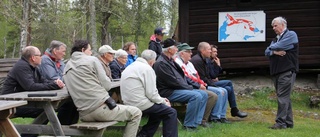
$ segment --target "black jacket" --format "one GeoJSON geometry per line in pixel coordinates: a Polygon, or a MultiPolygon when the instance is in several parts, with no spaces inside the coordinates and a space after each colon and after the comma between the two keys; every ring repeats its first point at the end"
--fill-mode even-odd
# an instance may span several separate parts
{"type": "Polygon", "coordinates": [[[178,64],[176,64],[173,60],[169,60],[169,58],[163,54],[161,54],[153,66],[154,69],[157,76],[156,78],[157,88],[159,92],[159,94],[163,97],[168,97],[172,94],[174,90],[183,89],[192,90],[193,88],[193,86],[188,84],[188,83],[185,76],[183,71],[178,64]]]}
{"type": "Polygon", "coordinates": [[[158,58],[161,54],[162,53],[162,49],[161,40],[157,39],[155,40],[150,40],[148,49],[155,51],[157,55],[156,59],[158,59],[158,58]]]}
{"type": "Polygon", "coordinates": [[[21,58],[14,66],[9,72],[3,85],[2,89],[1,94],[7,94],[25,91],[31,91],[48,90],[59,89],[59,87],[53,80],[49,81],[42,78],[38,68],[35,68],[28,63],[28,62],[25,58],[21,57],[21,58]]]}
{"type": "Polygon", "coordinates": [[[197,71],[200,77],[200,79],[201,79],[206,83],[207,83],[208,86],[214,86],[215,88],[216,84],[215,86],[214,82],[210,76],[208,62],[210,61],[207,59],[202,57],[200,53],[199,53],[195,55],[191,58],[190,63],[191,61],[197,71]]]}

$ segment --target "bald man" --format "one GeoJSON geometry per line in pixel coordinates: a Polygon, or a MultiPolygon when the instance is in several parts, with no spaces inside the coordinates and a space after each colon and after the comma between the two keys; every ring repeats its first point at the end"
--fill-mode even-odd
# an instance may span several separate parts
{"type": "MultiPolygon", "coordinates": [[[[60,89],[64,87],[64,85],[62,81],[58,79],[56,80],[46,80],[42,78],[39,71],[37,67],[41,62],[41,54],[40,50],[36,47],[32,46],[27,46],[27,47],[23,49],[21,59],[19,59],[12,69],[9,72],[7,76],[2,89],[1,94],[7,94],[21,92],[26,91],[30,91],[51,90],[60,89]]],[[[43,112],[43,109],[41,109],[22,107],[24,108],[17,108],[17,113],[16,111],[15,116],[22,117],[30,117],[34,118],[36,117],[43,112]]]]}

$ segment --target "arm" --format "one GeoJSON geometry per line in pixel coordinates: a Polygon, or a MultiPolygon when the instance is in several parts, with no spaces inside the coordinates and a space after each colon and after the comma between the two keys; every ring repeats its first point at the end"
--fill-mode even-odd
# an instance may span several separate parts
{"type": "Polygon", "coordinates": [[[13,71],[15,72],[14,74],[17,81],[25,91],[30,91],[49,90],[60,89],[60,87],[52,80],[42,81],[41,78],[40,72],[37,71],[37,69],[33,71],[30,67],[24,67],[20,66],[22,67],[18,67],[13,71]]]}
{"type": "Polygon", "coordinates": [[[153,65],[157,68],[157,75],[162,77],[166,79],[163,81],[165,81],[168,88],[177,89],[189,89],[189,90],[193,89],[192,86],[187,84],[186,80],[181,77],[180,78],[175,76],[171,70],[172,68],[166,64],[161,62],[157,62],[157,63],[153,65]],[[186,82],[183,82],[184,81],[186,82]]]}
{"type": "Polygon", "coordinates": [[[187,81],[188,84],[192,85],[194,89],[200,89],[201,85],[198,83],[194,81],[188,77],[186,77],[187,81]]]}
{"type": "Polygon", "coordinates": [[[154,71],[151,67],[150,69],[147,69],[143,75],[143,79],[141,79],[144,84],[145,89],[146,93],[145,93],[147,98],[152,102],[158,104],[166,104],[165,98],[160,97],[160,96],[156,87],[156,76],[154,71]]]}
{"type": "Polygon", "coordinates": [[[93,61],[93,66],[96,72],[95,72],[102,87],[104,87],[106,91],[109,91],[111,88],[111,82],[110,78],[106,76],[106,73],[98,59],[99,58],[93,58],[92,63],[93,61]]]}
{"type": "Polygon", "coordinates": [[[289,31],[285,34],[283,34],[283,37],[277,42],[272,42],[269,47],[270,50],[289,50],[293,48],[294,48],[294,43],[298,43],[298,41],[297,34],[293,31],[289,31]]]}

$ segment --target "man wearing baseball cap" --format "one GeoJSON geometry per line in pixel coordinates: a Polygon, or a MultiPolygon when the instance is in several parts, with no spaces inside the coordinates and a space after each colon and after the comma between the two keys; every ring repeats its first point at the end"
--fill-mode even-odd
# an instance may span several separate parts
{"type": "Polygon", "coordinates": [[[171,102],[175,102],[188,103],[188,105],[184,121],[184,128],[188,131],[196,131],[198,125],[202,125],[202,120],[206,105],[208,97],[208,95],[204,90],[194,89],[192,85],[189,85],[183,71],[179,65],[173,60],[173,56],[177,53],[177,42],[171,38],[167,38],[163,43],[164,44],[162,53],[161,54],[153,66],[154,69],[157,76],[156,79],[157,88],[159,92],[160,96],[167,98],[171,102]]]}
{"type": "Polygon", "coordinates": [[[158,58],[162,51],[162,47],[161,42],[163,39],[164,34],[167,34],[167,32],[165,32],[164,28],[159,27],[154,30],[154,34],[150,37],[150,40],[148,49],[155,51],[157,55],[157,56],[156,60],[158,58]]]}

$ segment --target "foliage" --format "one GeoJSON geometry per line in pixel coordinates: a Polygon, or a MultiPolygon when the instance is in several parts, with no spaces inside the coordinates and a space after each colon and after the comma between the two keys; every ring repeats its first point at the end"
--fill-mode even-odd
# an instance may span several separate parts
{"type": "MultiPolygon", "coordinates": [[[[108,34],[108,44],[113,46],[114,49],[120,49],[124,43],[131,41],[136,43],[138,47],[138,52],[140,52],[148,47],[149,38],[153,33],[154,28],[159,26],[164,27],[170,32],[175,26],[178,17],[177,8],[172,8],[172,4],[171,1],[175,2],[177,7],[177,0],[168,0],[164,1],[154,0],[95,0],[96,16],[97,44],[102,44],[104,31],[102,29],[102,25],[107,25],[106,33],[108,34]],[[105,13],[110,14],[109,22],[108,24],[104,24],[103,20],[106,19],[105,13]],[[109,8],[107,4],[111,4],[109,8]]],[[[87,39],[91,42],[90,32],[88,10],[89,0],[55,0],[45,1],[27,0],[30,2],[31,12],[29,16],[29,23],[31,23],[31,29],[30,33],[31,39],[31,45],[39,47],[41,51],[44,51],[52,40],[58,40],[67,44],[69,51],[72,44],[75,39],[87,39]]],[[[24,0],[2,0],[0,3],[0,24],[1,28],[6,28],[0,30],[0,39],[6,39],[6,46],[0,41],[0,48],[2,49],[0,53],[0,58],[4,57],[4,52],[6,48],[7,57],[12,54],[15,45],[20,45],[20,38],[22,19],[23,8],[22,4],[24,0]]],[[[15,57],[18,57],[16,52],[15,57]]],[[[18,52],[19,48],[15,51],[18,52]]]]}

